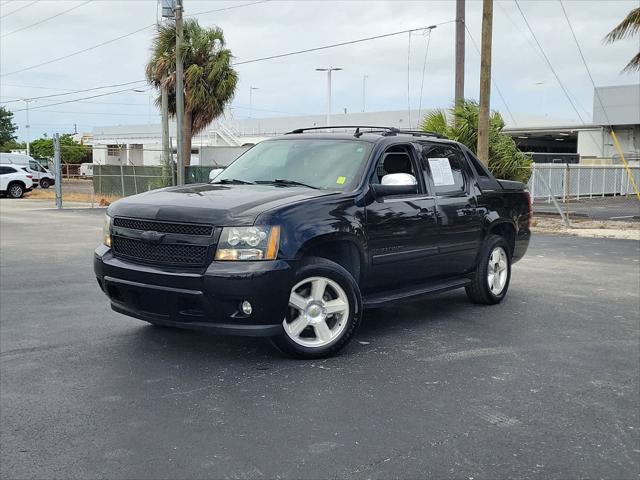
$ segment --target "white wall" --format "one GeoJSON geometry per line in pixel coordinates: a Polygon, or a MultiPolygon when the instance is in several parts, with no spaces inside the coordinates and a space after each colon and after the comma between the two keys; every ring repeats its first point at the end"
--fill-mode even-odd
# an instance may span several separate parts
{"type": "Polygon", "coordinates": [[[603,148],[602,141],[603,137],[601,128],[596,130],[582,130],[578,131],[577,152],[583,157],[603,157],[603,148]]]}

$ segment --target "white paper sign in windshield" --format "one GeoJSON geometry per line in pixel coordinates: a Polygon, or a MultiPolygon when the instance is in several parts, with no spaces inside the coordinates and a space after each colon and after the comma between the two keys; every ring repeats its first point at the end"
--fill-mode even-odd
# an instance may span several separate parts
{"type": "Polygon", "coordinates": [[[453,175],[449,160],[448,158],[428,158],[429,165],[431,170],[432,176],[435,186],[446,186],[455,185],[455,181],[453,175]]]}

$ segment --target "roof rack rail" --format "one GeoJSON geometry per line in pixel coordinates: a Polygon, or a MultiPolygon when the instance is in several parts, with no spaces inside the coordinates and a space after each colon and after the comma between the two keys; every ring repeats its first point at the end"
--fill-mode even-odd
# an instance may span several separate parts
{"type": "Polygon", "coordinates": [[[447,139],[449,138],[445,135],[433,131],[411,130],[400,129],[399,128],[398,133],[410,134],[414,136],[423,136],[434,137],[443,139],[447,139]]]}
{"type": "Polygon", "coordinates": [[[300,134],[309,131],[323,130],[344,129],[348,129],[355,128],[354,136],[358,137],[365,133],[360,131],[360,129],[371,129],[373,131],[383,132],[382,135],[387,136],[399,134],[407,134],[415,136],[423,136],[434,137],[444,139],[449,138],[439,133],[430,131],[410,130],[400,129],[396,127],[375,126],[367,125],[333,125],[331,126],[311,127],[295,129],[289,132],[285,133],[286,135],[293,134],[300,134]]]}
{"type": "Polygon", "coordinates": [[[320,126],[295,129],[285,134],[300,134],[306,131],[320,130],[339,129],[348,129],[352,128],[357,129],[373,129],[385,131],[397,131],[398,129],[394,127],[375,126],[365,125],[333,125],[329,126],[320,126]]]}

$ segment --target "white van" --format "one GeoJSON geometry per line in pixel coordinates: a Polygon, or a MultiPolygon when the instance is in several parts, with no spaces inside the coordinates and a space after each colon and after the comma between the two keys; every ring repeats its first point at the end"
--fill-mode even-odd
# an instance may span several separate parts
{"type": "Polygon", "coordinates": [[[37,187],[38,185],[44,189],[49,188],[50,186],[55,184],[55,174],[52,172],[40,162],[27,155],[14,153],[0,153],[0,164],[12,164],[19,165],[23,167],[28,167],[32,174],[33,178],[33,188],[37,187]]]}
{"type": "Polygon", "coordinates": [[[92,178],[93,176],[93,168],[94,164],[92,163],[81,163],[79,172],[81,177],[86,178],[92,178]]]}

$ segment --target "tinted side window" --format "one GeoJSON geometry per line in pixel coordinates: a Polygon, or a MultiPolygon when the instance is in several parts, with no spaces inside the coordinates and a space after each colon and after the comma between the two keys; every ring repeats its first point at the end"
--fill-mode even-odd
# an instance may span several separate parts
{"type": "Polygon", "coordinates": [[[465,149],[466,153],[472,164],[479,178],[489,178],[486,168],[484,166],[479,160],[469,149],[465,149]]]}
{"type": "Polygon", "coordinates": [[[0,167],[0,174],[5,175],[3,174],[15,173],[11,167],[1,166],[0,167]]]}
{"type": "Polygon", "coordinates": [[[428,144],[422,144],[421,161],[421,165],[425,177],[425,181],[428,181],[429,172],[436,190],[436,195],[459,194],[466,192],[468,181],[465,166],[465,160],[461,151],[454,147],[448,145],[428,144]]]}

